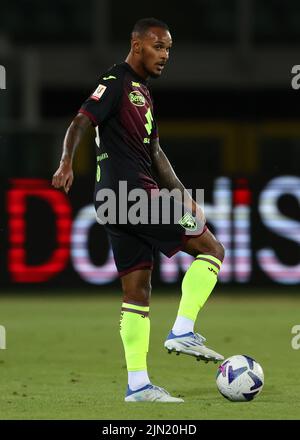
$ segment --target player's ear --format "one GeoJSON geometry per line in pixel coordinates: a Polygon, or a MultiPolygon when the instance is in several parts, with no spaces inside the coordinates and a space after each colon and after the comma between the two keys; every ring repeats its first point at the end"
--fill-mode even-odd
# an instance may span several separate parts
{"type": "Polygon", "coordinates": [[[131,45],[133,53],[138,54],[141,52],[141,40],[139,38],[136,38],[132,39],[131,45]]]}

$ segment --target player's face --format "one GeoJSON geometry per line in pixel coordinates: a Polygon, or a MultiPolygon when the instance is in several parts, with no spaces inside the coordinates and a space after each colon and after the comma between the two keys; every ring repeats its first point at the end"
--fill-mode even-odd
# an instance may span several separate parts
{"type": "Polygon", "coordinates": [[[169,56],[169,52],[172,45],[172,41],[171,36],[169,32],[160,28],[154,27],[149,29],[145,36],[143,38],[141,42],[141,55],[140,60],[143,68],[146,74],[154,78],[156,78],[160,76],[168,60],[169,56]]]}

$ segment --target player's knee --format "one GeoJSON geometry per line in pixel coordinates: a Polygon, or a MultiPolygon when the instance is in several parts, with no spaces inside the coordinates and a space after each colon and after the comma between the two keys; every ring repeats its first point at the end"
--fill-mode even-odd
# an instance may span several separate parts
{"type": "Polygon", "coordinates": [[[217,241],[219,240],[214,239],[209,242],[204,248],[201,243],[197,247],[197,252],[213,256],[222,262],[224,259],[225,253],[225,249],[221,242],[217,241]]]}
{"type": "Polygon", "coordinates": [[[123,297],[124,302],[128,302],[129,303],[133,302],[139,305],[141,305],[148,306],[150,302],[151,292],[151,285],[139,286],[141,285],[137,286],[131,286],[127,288],[123,288],[124,298],[123,297]]]}
{"type": "Polygon", "coordinates": [[[204,243],[203,242],[202,240],[199,240],[194,243],[193,251],[192,255],[196,256],[199,254],[204,254],[213,256],[222,262],[224,259],[225,253],[225,249],[222,243],[213,237],[213,239],[210,239],[204,243]]]}
{"type": "Polygon", "coordinates": [[[221,242],[217,241],[216,242],[214,245],[214,248],[212,252],[212,255],[219,259],[222,262],[224,260],[225,254],[225,248],[221,242]]]}

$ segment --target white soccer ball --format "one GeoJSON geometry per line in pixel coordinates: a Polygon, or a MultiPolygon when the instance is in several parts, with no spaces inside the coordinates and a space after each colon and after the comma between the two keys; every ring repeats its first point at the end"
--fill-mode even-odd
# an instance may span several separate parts
{"type": "Polygon", "coordinates": [[[250,357],[245,355],[234,355],[227,359],[219,366],[216,379],[217,386],[220,393],[227,399],[231,401],[250,401],[260,393],[264,384],[264,375],[263,370],[259,363],[250,357]]]}

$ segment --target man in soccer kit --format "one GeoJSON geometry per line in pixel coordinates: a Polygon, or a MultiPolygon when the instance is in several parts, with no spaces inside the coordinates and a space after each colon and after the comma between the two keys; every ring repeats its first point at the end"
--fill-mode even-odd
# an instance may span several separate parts
{"type": "MultiPolygon", "coordinates": [[[[168,26],[158,19],[140,19],[134,26],[131,37],[131,48],[125,62],[115,65],[101,77],[100,83],[91,95],[83,104],[68,129],[65,137],[60,165],[53,177],[53,185],[68,192],[73,182],[72,160],[75,150],[87,128],[92,124],[96,129],[96,143],[97,169],[94,195],[97,220],[104,225],[110,240],[123,291],[123,302],[121,310],[120,333],[124,348],[128,374],[128,384],[125,402],[153,401],[160,402],[184,402],[179,398],[173,397],[164,389],[151,383],[147,370],[147,356],[150,334],[149,310],[154,251],[159,250],[169,258],[180,250],[196,257],[182,279],[182,295],[176,319],[164,345],[167,351],[191,355],[200,360],[217,362],[223,360],[223,356],[205,346],[205,337],[194,332],[194,325],[198,314],[215,286],[224,255],[224,248],[206,226],[203,213],[178,178],[159,144],[158,128],[154,117],[153,104],[147,81],[149,77],[159,78],[168,60],[172,41],[168,26]],[[155,222],[149,208],[146,222],[133,222],[120,220],[123,215],[121,195],[125,183],[125,197],[133,190],[141,189],[145,192],[148,208],[158,196],[160,189],[177,190],[184,198],[184,202],[172,197],[168,199],[171,212],[179,205],[183,215],[179,221],[170,220],[168,224],[163,221],[164,213],[159,212],[155,222]],[[105,195],[113,191],[116,197],[115,211],[112,216],[105,217],[103,190],[105,195]]],[[[127,200],[128,212],[134,204],[127,200]]]]}

